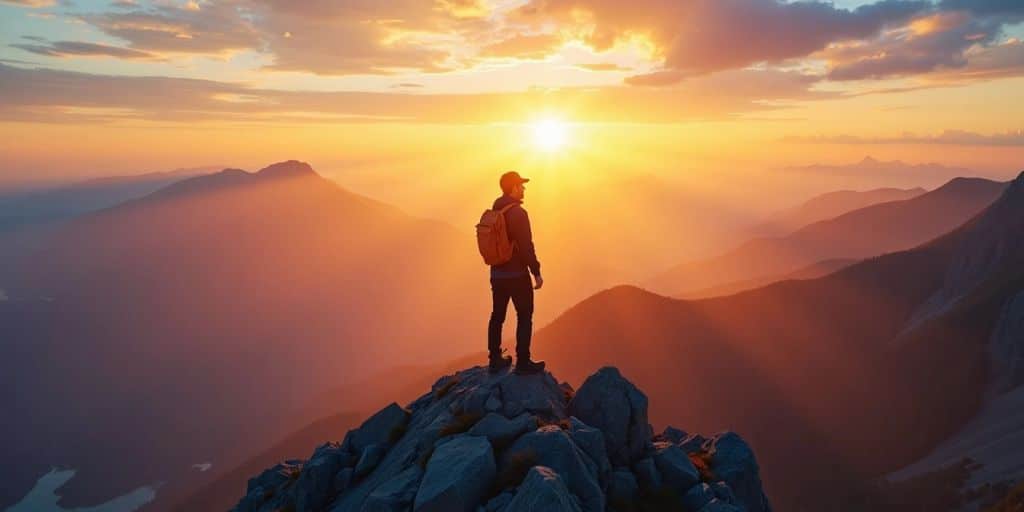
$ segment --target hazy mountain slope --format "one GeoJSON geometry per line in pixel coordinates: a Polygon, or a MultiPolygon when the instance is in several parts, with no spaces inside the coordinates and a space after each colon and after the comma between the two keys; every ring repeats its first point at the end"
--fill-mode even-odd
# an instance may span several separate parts
{"type": "Polygon", "coordinates": [[[63,219],[84,213],[110,207],[128,200],[140,197],[180,180],[203,174],[214,172],[219,168],[211,167],[201,167],[128,176],[101,178],[45,189],[24,191],[12,194],[0,194],[0,232],[27,225],[63,219]]]}
{"type": "Polygon", "coordinates": [[[782,275],[752,279],[729,283],[709,288],[692,291],[676,297],[691,300],[729,295],[762,287],[779,281],[812,279],[824,276],[856,263],[858,260],[841,258],[821,261],[782,275]]]}
{"type": "Polygon", "coordinates": [[[927,192],[924,188],[901,189],[897,188],[880,188],[863,191],[845,190],[831,192],[816,196],[795,207],[776,213],[763,223],[753,228],[750,233],[755,236],[781,236],[813,223],[830,219],[849,212],[876,204],[911,199],[927,192]]]}
{"type": "Polygon", "coordinates": [[[853,211],[832,219],[812,224],[784,237],[755,239],[717,257],[678,265],[650,281],[649,288],[662,292],[677,295],[734,281],[759,278],[786,273],[817,261],[839,258],[860,259],[894,251],[907,249],[926,242],[959,226],[990,204],[1005,189],[1005,184],[977,178],[957,178],[937,189],[912,199],[879,204],[853,211]]]}
{"type": "Polygon", "coordinates": [[[165,504],[169,501],[176,503],[173,508],[177,510],[189,511],[200,510],[228,510],[235,504],[240,490],[245,488],[248,479],[263,469],[283,460],[298,459],[308,454],[310,448],[335,440],[340,432],[348,431],[358,425],[362,416],[351,413],[342,413],[318,420],[290,434],[270,447],[245,460],[242,464],[225,470],[214,468],[215,478],[197,491],[179,501],[170,497],[165,497],[165,504]]]}
{"type": "Polygon", "coordinates": [[[686,422],[702,429],[733,428],[746,432],[763,459],[769,492],[779,496],[785,510],[796,510],[811,488],[815,494],[829,487],[837,492],[864,477],[894,470],[917,459],[959,429],[979,410],[987,384],[989,363],[987,344],[1004,304],[1024,286],[1019,277],[1024,251],[1009,231],[990,231],[989,226],[1016,226],[1024,217],[1024,175],[998,201],[962,228],[919,248],[872,258],[825,277],[804,281],[788,281],[727,297],[688,302],[670,299],[630,287],[613,288],[584,301],[537,334],[537,352],[564,369],[571,382],[591,366],[613,362],[637,376],[638,384],[649,390],[654,404],[675,395],[679,389],[705,389],[706,393],[688,395],[684,403],[669,403],[651,409],[656,421],[686,422]],[[980,283],[950,309],[907,332],[906,325],[923,303],[947,285],[949,273],[982,232],[996,235],[990,240],[1007,250],[980,283]],[[786,464],[797,452],[805,465],[798,474],[787,472],[786,464]]]}
{"type": "Polygon", "coordinates": [[[302,403],[314,391],[396,364],[436,360],[479,349],[478,327],[489,307],[486,273],[470,236],[441,223],[411,218],[395,208],[345,191],[298,162],[285,162],[254,173],[230,171],[184,181],[144,198],[76,220],[57,233],[46,247],[16,267],[0,270],[0,282],[19,300],[0,306],[5,335],[3,369],[22,392],[4,395],[3,403],[15,405],[18,446],[6,442],[2,449],[23,455],[20,472],[42,471],[57,463],[81,469],[63,493],[72,505],[89,503],[141,484],[167,480],[166,494],[189,478],[192,463],[212,460],[218,467],[241,460],[247,447],[279,437],[300,418],[276,419],[277,412],[302,403]],[[438,340],[444,347],[423,343],[423,339],[438,340]]]}

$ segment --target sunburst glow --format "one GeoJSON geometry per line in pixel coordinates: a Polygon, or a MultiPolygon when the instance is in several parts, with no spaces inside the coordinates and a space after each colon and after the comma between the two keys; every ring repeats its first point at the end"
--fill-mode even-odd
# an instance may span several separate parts
{"type": "Polygon", "coordinates": [[[553,118],[546,118],[534,122],[531,126],[534,145],[538,148],[545,151],[555,151],[565,146],[568,141],[569,129],[568,124],[561,120],[553,118]]]}

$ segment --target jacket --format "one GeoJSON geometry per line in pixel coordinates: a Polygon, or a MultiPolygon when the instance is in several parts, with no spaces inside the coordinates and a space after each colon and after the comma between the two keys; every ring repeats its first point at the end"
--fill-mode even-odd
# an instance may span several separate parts
{"type": "Polygon", "coordinates": [[[505,218],[508,235],[514,247],[511,259],[506,263],[491,266],[491,278],[511,278],[525,276],[528,271],[535,276],[540,276],[540,264],[536,255],[529,218],[526,210],[522,208],[522,201],[503,195],[494,201],[493,209],[500,209],[513,203],[519,203],[505,212],[505,218]]]}

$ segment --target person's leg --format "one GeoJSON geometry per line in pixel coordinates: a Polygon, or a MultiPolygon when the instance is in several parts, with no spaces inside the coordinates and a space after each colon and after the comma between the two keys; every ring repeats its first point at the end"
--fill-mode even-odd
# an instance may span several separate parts
{"type": "Polygon", "coordinates": [[[492,311],[489,322],[488,329],[488,351],[491,358],[498,358],[501,354],[501,346],[502,328],[507,312],[507,308],[510,297],[509,287],[507,283],[508,279],[491,279],[492,297],[492,311]]]}
{"type": "Polygon", "coordinates": [[[534,292],[531,279],[529,275],[509,281],[514,281],[511,297],[516,310],[517,318],[516,338],[517,342],[516,349],[517,361],[530,361],[530,349],[532,334],[532,319],[534,307],[534,292]]]}

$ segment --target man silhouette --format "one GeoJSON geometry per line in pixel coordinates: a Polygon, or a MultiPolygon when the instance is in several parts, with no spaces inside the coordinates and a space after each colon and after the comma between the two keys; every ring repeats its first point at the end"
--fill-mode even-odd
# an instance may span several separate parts
{"type": "Polygon", "coordinates": [[[501,346],[502,329],[510,298],[515,308],[517,317],[516,334],[516,373],[525,374],[542,372],[545,366],[544,361],[532,361],[530,351],[532,331],[532,318],[534,307],[534,289],[540,289],[544,282],[540,272],[540,265],[535,252],[530,223],[527,213],[521,206],[525,195],[525,184],[530,180],[522,178],[517,172],[508,172],[502,175],[499,182],[503,195],[494,201],[493,210],[499,210],[512,205],[504,214],[507,231],[513,250],[511,259],[504,263],[490,266],[490,275],[493,306],[488,328],[489,366],[492,372],[508,368],[512,363],[511,356],[503,356],[501,346]],[[535,281],[531,282],[531,273],[535,281]]]}

